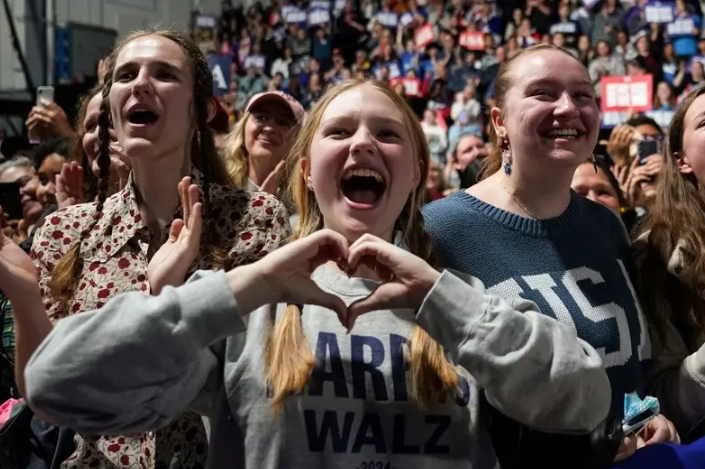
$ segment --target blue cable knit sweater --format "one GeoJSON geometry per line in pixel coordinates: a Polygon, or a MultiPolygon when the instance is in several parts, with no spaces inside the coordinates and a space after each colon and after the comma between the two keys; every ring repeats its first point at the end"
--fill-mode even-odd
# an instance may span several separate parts
{"type": "Polygon", "coordinates": [[[612,388],[612,413],[622,415],[624,394],[634,391],[641,393],[643,389],[643,370],[650,358],[650,343],[645,321],[627,272],[629,242],[620,220],[609,209],[573,193],[568,207],[562,215],[548,220],[532,220],[498,209],[462,191],[423,207],[423,212],[427,233],[431,236],[435,252],[443,266],[478,277],[487,286],[489,291],[505,298],[520,296],[535,302],[544,314],[552,316],[574,329],[579,337],[589,343],[602,354],[612,388]]]}

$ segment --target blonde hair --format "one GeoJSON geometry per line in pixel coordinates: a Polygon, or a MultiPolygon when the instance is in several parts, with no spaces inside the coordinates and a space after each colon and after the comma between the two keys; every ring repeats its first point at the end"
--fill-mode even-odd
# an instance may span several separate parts
{"type": "Polygon", "coordinates": [[[235,125],[226,138],[223,145],[224,148],[223,153],[225,156],[225,162],[227,170],[236,187],[242,189],[246,189],[249,175],[249,155],[245,143],[245,130],[246,124],[251,114],[249,112],[245,112],[241,119],[235,125]]]}
{"type": "MultiPolygon", "coordinates": [[[[402,113],[411,138],[414,152],[419,160],[421,179],[411,194],[398,219],[396,226],[403,234],[403,241],[411,252],[435,267],[436,263],[432,250],[431,241],[424,229],[420,208],[423,202],[425,187],[429,169],[430,156],[423,131],[418,120],[403,98],[386,86],[372,81],[348,80],[334,87],[325,94],[306,119],[290,153],[290,158],[296,160],[290,164],[300,167],[301,160],[310,157],[311,144],[320,125],[322,116],[329,104],[340,95],[359,86],[372,86],[390,99],[402,113]]],[[[267,339],[266,356],[267,379],[272,393],[274,411],[280,410],[286,396],[302,392],[315,365],[315,359],[305,337],[301,321],[301,311],[297,305],[289,305],[280,320],[276,323],[267,339]]],[[[448,394],[457,391],[459,379],[454,367],[446,359],[443,348],[417,325],[413,330],[410,346],[410,384],[412,398],[423,408],[445,400],[448,394]]],[[[305,176],[299,171],[292,171],[289,187],[289,194],[295,202],[300,216],[297,228],[291,239],[301,238],[323,228],[323,219],[314,194],[307,186],[305,176]]]]}

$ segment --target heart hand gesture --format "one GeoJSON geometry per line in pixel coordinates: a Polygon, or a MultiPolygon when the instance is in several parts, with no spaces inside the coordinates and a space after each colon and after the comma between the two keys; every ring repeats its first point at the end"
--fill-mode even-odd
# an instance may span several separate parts
{"type": "Polygon", "coordinates": [[[346,317],[346,305],[339,297],[321,290],[311,278],[312,273],[320,266],[330,261],[343,262],[347,255],[347,240],[340,234],[330,230],[324,229],[275,250],[256,263],[237,268],[227,274],[241,310],[247,314],[265,304],[288,303],[292,304],[321,306],[335,311],[342,320],[346,317]]]}
{"type": "Polygon", "coordinates": [[[166,285],[177,286],[183,283],[190,267],[197,256],[199,251],[202,228],[201,210],[202,206],[198,199],[198,187],[191,184],[191,177],[186,177],[179,183],[178,188],[182,206],[182,212],[183,219],[176,219],[172,222],[168,241],[155,253],[148,266],[148,277],[153,294],[158,294],[166,285]]]}
{"type": "Polygon", "coordinates": [[[364,265],[372,269],[383,279],[387,279],[368,297],[355,302],[348,307],[344,325],[351,330],[358,316],[373,311],[387,309],[415,309],[419,307],[440,276],[438,272],[422,259],[407,251],[372,235],[366,234],[360,238],[350,247],[347,262],[349,272],[355,271],[359,265],[364,265]]]}
{"type": "Polygon", "coordinates": [[[372,235],[364,235],[350,247],[344,236],[331,230],[324,229],[274,251],[256,263],[238,268],[228,273],[230,283],[242,312],[246,314],[265,304],[285,303],[321,306],[335,311],[348,330],[352,328],[357,317],[368,312],[386,309],[418,308],[441,274],[417,256],[372,235]],[[320,266],[332,260],[349,272],[355,272],[359,266],[364,265],[374,270],[380,278],[386,279],[371,295],[354,303],[347,307],[341,298],[320,289],[311,278],[311,274],[320,266]]]}

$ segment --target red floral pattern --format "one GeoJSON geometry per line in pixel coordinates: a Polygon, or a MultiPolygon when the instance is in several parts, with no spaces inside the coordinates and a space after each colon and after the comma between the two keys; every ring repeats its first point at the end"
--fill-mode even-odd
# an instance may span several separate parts
{"type": "MultiPolygon", "coordinates": [[[[94,228],[84,237],[80,248],[82,268],[73,299],[67,302],[55,301],[50,293],[49,284],[55,264],[79,238],[82,230],[95,216],[97,203],[71,206],[48,217],[37,231],[31,254],[39,271],[40,287],[51,322],[73,314],[100,308],[110,298],[123,292],[139,290],[149,294],[150,287],[147,279],[148,251],[152,233],[140,218],[134,187],[131,180],[126,188],[107,199],[94,228]]],[[[99,468],[159,469],[204,468],[206,463],[207,443],[202,418],[190,411],[165,428],[147,434],[116,437],[75,436],[77,450],[61,467],[68,469],[99,468]]],[[[290,235],[288,216],[283,205],[270,194],[256,192],[248,193],[234,188],[209,184],[210,203],[204,216],[204,238],[208,230],[215,230],[224,246],[230,246],[229,254],[235,266],[253,262],[279,246],[290,235]]],[[[204,243],[190,270],[213,269],[214,256],[204,243]]],[[[193,182],[199,186],[203,201],[203,175],[193,169],[193,182]]],[[[163,232],[164,241],[168,236],[169,226],[163,232]]]]}

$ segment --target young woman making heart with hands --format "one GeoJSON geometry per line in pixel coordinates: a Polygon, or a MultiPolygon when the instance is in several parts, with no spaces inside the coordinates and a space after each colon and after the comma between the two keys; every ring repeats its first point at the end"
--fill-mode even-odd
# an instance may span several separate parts
{"type": "Polygon", "coordinates": [[[200,225],[198,196],[185,179],[180,188],[187,218],[173,227],[169,240],[154,257],[149,272],[154,297],[129,292],[111,299],[102,309],[60,320],[26,366],[27,401],[47,419],[89,433],[143,432],[163,425],[188,408],[212,418],[208,468],[397,468],[494,468],[498,464],[482,416],[488,402],[514,418],[538,429],[588,433],[606,417],[610,400],[609,385],[597,352],[557,321],[539,313],[534,304],[523,300],[506,301],[487,294],[481,281],[437,270],[419,211],[429,167],[429,154],[421,127],[408,105],[387,87],[371,82],[346,82],[329,91],[306,120],[292,150],[299,163],[290,187],[300,218],[293,241],[252,264],[240,266],[229,272],[198,272],[179,287],[197,242],[200,225]]]}

